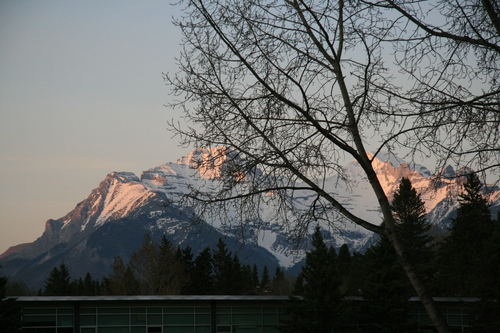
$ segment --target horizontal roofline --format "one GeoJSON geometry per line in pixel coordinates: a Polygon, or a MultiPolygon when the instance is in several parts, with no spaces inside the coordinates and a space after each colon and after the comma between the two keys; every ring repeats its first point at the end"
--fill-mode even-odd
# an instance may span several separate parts
{"type": "MultiPolygon", "coordinates": [[[[18,297],[12,296],[17,299],[17,301],[23,302],[40,301],[38,302],[63,301],[208,301],[212,300],[219,301],[225,300],[232,301],[244,300],[245,301],[284,301],[289,300],[289,296],[262,295],[254,296],[232,295],[141,295],[139,296],[22,296],[18,297]]],[[[469,297],[433,297],[434,301],[439,302],[475,302],[479,301],[479,298],[469,297]]],[[[363,298],[358,296],[349,296],[344,299],[354,301],[363,300],[363,298]]],[[[421,298],[417,297],[411,297],[408,302],[419,302],[421,298]]]]}
{"type": "Polygon", "coordinates": [[[283,301],[288,300],[289,296],[252,296],[230,295],[142,295],[138,296],[22,296],[18,297],[12,296],[21,302],[38,301],[199,301],[222,300],[234,300],[257,301],[268,300],[283,301]]]}

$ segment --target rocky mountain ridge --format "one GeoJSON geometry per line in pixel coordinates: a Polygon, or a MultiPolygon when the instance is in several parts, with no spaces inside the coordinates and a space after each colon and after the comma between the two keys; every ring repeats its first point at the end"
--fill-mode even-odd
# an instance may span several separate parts
{"type": "MultiPolygon", "coordinates": [[[[46,221],[43,235],[32,243],[9,250],[0,257],[3,273],[10,277],[27,281],[30,285],[39,287],[49,270],[64,260],[76,277],[84,275],[88,271],[98,277],[109,273],[114,257],[118,254],[126,259],[139,246],[145,233],[150,233],[157,241],[163,234],[178,247],[191,246],[195,254],[207,246],[214,246],[218,237],[224,237],[231,250],[243,255],[250,262],[256,262],[261,266],[266,265],[271,269],[278,265],[290,269],[304,258],[304,248],[297,248],[295,242],[289,238],[288,229],[278,223],[266,221],[258,228],[249,227],[245,232],[257,236],[244,240],[238,239],[237,230],[221,226],[218,220],[200,222],[195,226],[185,207],[180,209],[174,205],[164,205],[172,198],[187,193],[191,187],[214,192],[220,184],[219,179],[224,176],[226,162],[231,161],[230,153],[223,146],[215,149],[197,149],[173,163],[167,163],[143,172],[140,178],[129,172],[112,172],[81,202],[70,212],[60,219],[46,221]],[[214,163],[207,163],[214,156],[218,156],[214,163]]],[[[380,153],[372,162],[383,187],[390,199],[397,188],[402,177],[407,177],[421,194],[427,208],[429,221],[441,228],[445,228],[456,209],[463,179],[462,175],[470,170],[455,171],[449,166],[437,178],[425,167],[409,163],[393,155],[380,153]]],[[[351,180],[350,187],[340,186],[336,175],[325,179],[325,188],[334,193],[340,202],[356,215],[375,223],[380,223],[381,216],[376,199],[359,164],[351,161],[344,169],[351,180]]],[[[324,227],[326,241],[337,248],[346,242],[351,250],[362,251],[373,241],[373,234],[348,221],[344,221],[336,228],[324,227]]],[[[500,189],[492,187],[489,197],[494,215],[500,208],[500,189]]],[[[314,197],[307,193],[296,197],[297,202],[307,205],[314,197]]]]}

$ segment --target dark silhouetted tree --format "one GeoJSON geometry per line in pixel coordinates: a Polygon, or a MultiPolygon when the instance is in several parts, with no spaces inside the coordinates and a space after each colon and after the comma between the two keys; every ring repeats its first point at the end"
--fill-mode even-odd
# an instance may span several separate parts
{"type": "MultiPolygon", "coordinates": [[[[408,254],[409,259],[413,262],[418,269],[418,273],[422,275],[425,280],[429,280],[434,275],[433,254],[431,246],[433,239],[430,235],[431,224],[427,222],[425,205],[420,196],[414,188],[408,178],[403,177],[398,188],[394,194],[393,200],[391,206],[396,223],[396,230],[400,236],[408,254]]],[[[408,287],[412,289],[411,285],[408,280],[408,287]]]]}
{"type": "Polygon", "coordinates": [[[120,256],[116,256],[114,262],[112,272],[108,278],[104,278],[103,285],[103,293],[113,295],[140,295],[141,293],[139,282],[134,275],[130,266],[125,264],[120,256]]]}
{"type": "MultiPolygon", "coordinates": [[[[500,168],[499,145],[500,140],[498,102],[500,94],[500,9],[496,0],[452,1],[395,1],[391,0],[335,1],[253,1],[191,0],[182,2],[186,10],[176,23],[184,35],[182,52],[178,61],[180,73],[165,76],[177,97],[172,104],[183,111],[186,124],[172,121],[172,128],[183,140],[183,144],[201,147],[225,146],[232,153],[225,161],[228,168],[221,174],[224,184],[216,194],[195,188],[184,198],[199,215],[219,213],[222,222],[227,224],[266,220],[260,215],[260,204],[271,200],[282,222],[298,221],[295,235],[299,235],[317,218],[333,223],[338,213],[370,231],[384,234],[377,217],[367,220],[352,214],[324,179],[333,173],[342,172],[337,181],[354,181],[343,170],[344,157],[353,158],[359,163],[379,203],[388,237],[424,306],[440,332],[450,332],[427,289],[407,257],[397,233],[389,202],[372,164],[373,158],[367,151],[393,151],[403,147],[412,157],[433,156],[443,168],[449,160],[468,161],[483,170],[500,168]],[[305,207],[292,199],[305,194],[315,198],[305,207]]],[[[216,153],[198,166],[218,164],[216,153]]]]}
{"type": "Polygon", "coordinates": [[[220,237],[213,253],[212,259],[213,265],[214,287],[214,292],[217,294],[224,294],[228,295],[235,294],[234,281],[232,278],[234,276],[233,265],[233,260],[225,242],[220,237]]]}
{"type": "Polygon", "coordinates": [[[408,288],[407,278],[398,262],[398,258],[387,237],[383,236],[373,245],[366,251],[364,255],[356,260],[357,267],[353,270],[352,278],[356,280],[353,287],[366,302],[354,302],[353,306],[357,309],[356,313],[357,321],[367,329],[367,332],[383,332],[388,333],[411,332],[413,328],[409,321],[408,314],[409,306],[408,299],[413,295],[412,290],[408,288]]]}
{"type": "Polygon", "coordinates": [[[500,332],[500,307],[497,302],[500,297],[500,239],[499,230],[495,226],[495,222],[491,217],[488,201],[483,193],[483,187],[477,175],[470,173],[465,178],[456,217],[451,220],[450,233],[444,241],[440,253],[438,282],[444,296],[463,296],[478,297],[482,300],[477,305],[478,320],[474,324],[474,332],[500,332]]]}
{"type": "Polygon", "coordinates": [[[156,295],[160,289],[160,278],[158,271],[160,268],[158,264],[158,251],[159,253],[158,245],[153,240],[149,234],[145,234],[141,247],[132,254],[128,265],[132,271],[140,286],[140,294],[145,295],[156,295]]]}
{"type": "Polygon", "coordinates": [[[197,256],[194,261],[194,265],[191,276],[191,283],[189,287],[189,294],[202,295],[208,295],[214,293],[214,285],[213,268],[211,251],[208,247],[201,251],[197,256]]]}
{"type": "Polygon", "coordinates": [[[293,293],[294,284],[295,280],[292,276],[286,275],[284,271],[279,267],[277,267],[274,275],[272,281],[272,293],[276,295],[292,295],[293,293]]]}
{"type": "Polygon", "coordinates": [[[21,325],[22,309],[21,307],[14,298],[7,298],[6,293],[6,287],[9,280],[4,276],[0,276],[0,333],[13,333],[21,331],[21,325]]]}
{"type": "Polygon", "coordinates": [[[183,252],[184,251],[176,249],[163,235],[157,254],[156,261],[153,268],[154,275],[153,280],[156,285],[154,293],[158,295],[176,295],[181,293],[183,289],[188,283],[187,267],[192,259],[192,255],[189,248],[183,252]]]}
{"type": "Polygon", "coordinates": [[[340,289],[343,294],[347,291],[348,287],[351,265],[351,255],[347,244],[343,244],[339,249],[338,260],[338,272],[341,280],[341,284],[340,289]]]}
{"type": "Polygon", "coordinates": [[[46,296],[68,296],[72,295],[72,290],[70,280],[70,274],[68,269],[63,261],[59,267],[60,268],[54,267],[46,280],[44,289],[43,294],[46,296]]]}
{"type": "Polygon", "coordinates": [[[256,264],[254,262],[252,269],[252,281],[254,289],[258,287],[260,284],[258,269],[256,264]]]}
{"type": "Polygon", "coordinates": [[[94,296],[101,294],[100,286],[99,282],[94,280],[88,271],[84,278],[75,279],[72,283],[73,295],[94,296]]]}
{"type": "Polygon", "coordinates": [[[301,298],[292,297],[287,310],[290,315],[289,327],[285,329],[288,332],[308,332],[327,333],[334,332],[342,327],[345,323],[343,304],[339,289],[340,281],[337,269],[337,258],[335,250],[333,247],[329,249],[325,244],[319,227],[317,227],[313,235],[312,240],[313,250],[306,252],[306,259],[300,274],[300,278],[303,279],[301,298]]]}
{"type": "Polygon", "coordinates": [[[491,217],[487,200],[483,195],[481,182],[475,174],[471,173],[466,176],[466,181],[463,186],[463,191],[460,195],[460,201],[456,217],[451,220],[451,226],[449,235],[445,240],[441,249],[440,276],[442,283],[441,287],[447,296],[465,296],[480,297],[489,293],[491,282],[488,278],[488,272],[491,264],[487,259],[493,257],[492,248],[489,241],[494,232],[494,223],[491,217]]]}
{"type": "Polygon", "coordinates": [[[271,280],[270,282],[270,279],[269,272],[267,267],[266,264],[263,268],[263,270],[261,279],[260,284],[260,288],[263,289],[269,288],[271,280]]]}

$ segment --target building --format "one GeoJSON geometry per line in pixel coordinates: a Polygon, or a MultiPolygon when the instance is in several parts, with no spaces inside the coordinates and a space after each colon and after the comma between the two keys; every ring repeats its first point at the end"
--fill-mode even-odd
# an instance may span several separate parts
{"type": "MultiPolygon", "coordinates": [[[[276,333],[287,318],[284,307],[288,296],[220,296],[209,295],[205,296],[41,296],[16,298],[23,309],[23,332],[34,333],[209,333],[276,333]]],[[[440,297],[435,299],[453,332],[463,332],[471,325],[471,310],[477,298],[462,298],[440,297]]],[[[432,323],[417,297],[409,299],[411,306],[409,321],[417,323],[420,332],[434,332],[432,323]]],[[[350,301],[364,301],[358,297],[349,297],[350,301]]],[[[353,329],[363,329],[360,325],[353,323],[353,329]]]]}
{"type": "Polygon", "coordinates": [[[275,296],[210,296],[97,296],[87,297],[83,296],[53,297],[21,297],[17,299],[23,309],[23,332],[36,333],[192,333],[249,332],[273,333],[278,332],[278,326],[283,325],[281,320],[285,318],[284,303],[289,297],[275,296]]]}

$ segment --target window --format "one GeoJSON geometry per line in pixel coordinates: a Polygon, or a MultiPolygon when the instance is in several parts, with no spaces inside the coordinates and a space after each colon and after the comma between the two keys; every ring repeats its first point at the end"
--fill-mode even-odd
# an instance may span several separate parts
{"type": "Polygon", "coordinates": [[[73,308],[23,308],[23,331],[31,333],[73,333],[73,308]]]}
{"type": "Polygon", "coordinates": [[[281,321],[286,315],[281,307],[217,307],[217,333],[230,332],[266,333],[279,333],[277,327],[281,325],[281,321]]]}

